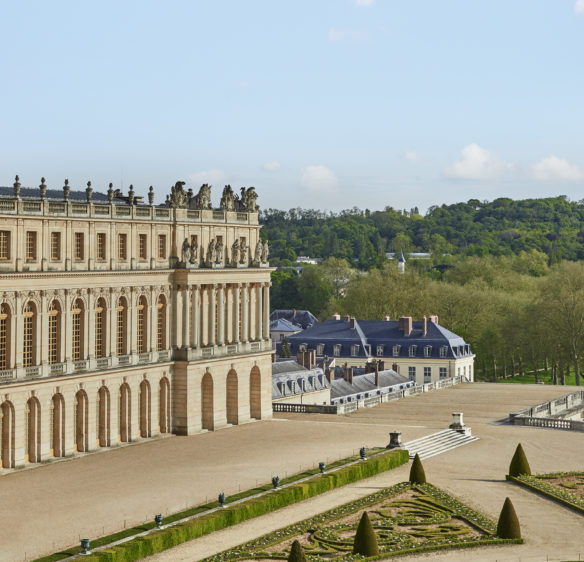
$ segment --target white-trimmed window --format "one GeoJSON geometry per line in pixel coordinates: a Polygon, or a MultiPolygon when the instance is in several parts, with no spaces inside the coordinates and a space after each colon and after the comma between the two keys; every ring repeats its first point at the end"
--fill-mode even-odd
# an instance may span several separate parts
{"type": "Polygon", "coordinates": [[[409,366],[408,369],[409,380],[415,382],[416,378],[416,367],[414,366],[409,366]]]}
{"type": "Polygon", "coordinates": [[[147,234],[139,234],[139,259],[143,260],[147,259],[147,234]]]}
{"type": "Polygon", "coordinates": [[[74,259],[77,261],[82,261],[84,258],[84,232],[74,232],[74,259]]]}
{"type": "Polygon", "coordinates": [[[431,357],[432,353],[432,346],[428,345],[424,347],[424,357],[431,357]]]}
{"type": "Polygon", "coordinates": [[[339,356],[341,355],[342,345],[340,344],[335,344],[333,347],[333,355],[338,357],[339,356]]]}
{"type": "Polygon", "coordinates": [[[59,261],[61,258],[61,232],[51,232],[50,239],[50,257],[52,261],[59,261]]]}
{"type": "Polygon", "coordinates": [[[298,347],[298,351],[303,352],[307,350],[307,344],[305,343],[300,343],[298,347]]]}
{"type": "Polygon", "coordinates": [[[401,345],[393,345],[392,350],[392,354],[394,357],[398,357],[400,354],[401,345]]]}
{"type": "Polygon", "coordinates": [[[37,254],[37,235],[36,231],[26,231],[26,261],[35,261],[37,254]]]}
{"type": "Polygon", "coordinates": [[[359,355],[359,345],[351,345],[351,356],[355,357],[359,355]]]}
{"type": "Polygon", "coordinates": [[[376,354],[378,357],[382,357],[384,354],[384,346],[382,345],[377,345],[376,348],[376,354]]]}
{"type": "Polygon", "coordinates": [[[317,344],[316,351],[317,355],[323,355],[324,353],[324,347],[325,347],[323,343],[317,344]]]}
{"type": "Polygon", "coordinates": [[[415,357],[416,355],[417,347],[416,345],[412,345],[410,346],[409,347],[409,357],[415,357]]]}
{"type": "Polygon", "coordinates": [[[445,367],[440,367],[439,370],[440,379],[444,379],[447,378],[447,368],[445,367]]]}
{"type": "Polygon", "coordinates": [[[96,242],[96,259],[103,262],[106,258],[106,233],[102,232],[98,232],[96,242]]]}
{"type": "Polygon", "coordinates": [[[158,239],[158,258],[161,259],[166,259],[166,245],[167,247],[166,240],[166,235],[164,234],[159,234],[158,239]]]}
{"type": "Polygon", "coordinates": [[[127,241],[127,233],[119,233],[118,236],[118,259],[123,261],[127,259],[128,254],[127,241]]]}
{"type": "Polygon", "coordinates": [[[424,383],[430,383],[431,381],[431,367],[424,367],[424,383]]]}
{"type": "Polygon", "coordinates": [[[0,260],[10,260],[10,231],[2,230],[4,231],[0,231],[0,260]]]}
{"type": "Polygon", "coordinates": [[[448,346],[441,346],[440,349],[440,357],[443,358],[447,357],[448,350],[448,346]]]}

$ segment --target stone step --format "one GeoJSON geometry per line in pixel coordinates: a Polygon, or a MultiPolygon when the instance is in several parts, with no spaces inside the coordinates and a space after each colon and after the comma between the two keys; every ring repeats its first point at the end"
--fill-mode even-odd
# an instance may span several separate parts
{"type": "Polygon", "coordinates": [[[414,459],[416,452],[421,459],[429,458],[467,444],[472,442],[478,440],[478,437],[465,435],[450,429],[447,429],[412,441],[404,444],[404,448],[408,450],[410,459],[414,459]]]}

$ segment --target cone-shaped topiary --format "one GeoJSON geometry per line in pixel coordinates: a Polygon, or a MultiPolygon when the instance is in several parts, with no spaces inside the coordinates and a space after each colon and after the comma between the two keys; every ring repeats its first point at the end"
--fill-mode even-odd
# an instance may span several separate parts
{"type": "Polygon", "coordinates": [[[497,536],[504,539],[521,539],[521,534],[520,525],[511,500],[507,497],[505,501],[499,517],[497,528],[497,536]]]}
{"type": "Polygon", "coordinates": [[[523,449],[521,444],[518,444],[513,457],[510,464],[509,469],[509,475],[515,477],[522,475],[530,475],[531,473],[530,467],[523,449]]]}
{"type": "Polygon", "coordinates": [[[307,562],[303,549],[301,545],[298,540],[294,540],[292,544],[290,554],[288,557],[288,562],[307,562]]]}
{"type": "Polygon", "coordinates": [[[422,484],[426,483],[426,478],[424,469],[418,454],[416,452],[411,468],[410,472],[409,481],[412,484],[422,484]]]}
{"type": "Polygon", "coordinates": [[[363,513],[355,536],[353,550],[353,554],[360,554],[366,556],[373,556],[379,554],[379,550],[376,535],[366,510],[363,513]]]}

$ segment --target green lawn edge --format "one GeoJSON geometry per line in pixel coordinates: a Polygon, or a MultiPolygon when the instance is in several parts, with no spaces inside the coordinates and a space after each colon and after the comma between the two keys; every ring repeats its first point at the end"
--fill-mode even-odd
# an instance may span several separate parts
{"type": "MultiPolygon", "coordinates": [[[[317,495],[400,466],[408,462],[409,456],[407,450],[396,450],[386,452],[332,472],[320,474],[317,468],[281,480],[282,485],[313,475],[313,479],[285,488],[280,488],[264,496],[235,505],[228,505],[223,509],[174,526],[157,531],[114,547],[95,552],[82,558],[88,561],[129,562],[173,547],[182,543],[317,495]]],[[[155,528],[155,523],[149,523],[92,541],[92,549],[155,528]]],[[[164,524],[206,511],[220,505],[215,501],[165,518],[164,524]]],[[[37,559],[36,562],[54,562],[82,552],[80,547],[76,547],[37,559]]],[[[268,484],[227,497],[226,504],[271,489],[273,485],[268,484]]],[[[330,464],[328,469],[351,462],[360,458],[355,456],[330,464]]]]}
{"type": "MultiPolygon", "coordinates": [[[[562,491],[560,496],[560,490],[556,490],[554,486],[538,481],[539,478],[547,478],[560,476],[563,473],[551,473],[547,474],[514,477],[506,474],[506,479],[532,491],[546,498],[556,502],[575,511],[580,515],[584,515],[584,506],[580,505],[569,499],[574,496],[567,491],[562,491]]],[[[584,473],[566,473],[566,475],[580,475],[584,476],[584,473]]]]}

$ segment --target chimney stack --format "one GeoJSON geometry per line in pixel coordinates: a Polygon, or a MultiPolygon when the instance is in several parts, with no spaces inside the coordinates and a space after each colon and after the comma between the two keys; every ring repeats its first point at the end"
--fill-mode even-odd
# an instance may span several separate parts
{"type": "Polygon", "coordinates": [[[392,368],[392,370],[399,374],[399,367],[397,363],[393,363],[392,368]]]}
{"type": "Polygon", "coordinates": [[[390,316],[388,315],[386,315],[384,319],[384,321],[389,322],[390,320],[390,316]]]}
{"type": "Polygon", "coordinates": [[[378,368],[381,371],[385,370],[385,365],[384,361],[380,360],[377,362],[378,368]]]}
{"type": "Polygon", "coordinates": [[[439,322],[438,316],[436,315],[430,315],[429,317],[429,321],[433,323],[438,324],[439,322]]]}
{"type": "Polygon", "coordinates": [[[377,388],[378,386],[379,388],[380,384],[379,367],[377,363],[375,366],[375,384],[377,388]]]}
{"type": "Polygon", "coordinates": [[[411,334],[413,321],[411,316],[402,316],[399,320],[399,329],[403,331],[404,336],[408,336],[411,334]]]}
{"type": "Polygon", "coordinates": [[[355,329],[356,327],[356,321],[355,317],[351,317],[350,320],[350,327],[351,329],[355,329]]]}
{"type": "Polygon", "coordinates": [[[422,337],[427,335],[427,317],[425,316],[423,318],[422,337]]]}
{"type": "Polygon", "coordinates": [[[340,314],[339,314],[335,312],[332,316],[332,319],[338,321],[342,320],[341,319],[341,318],[340,314]]]}
{"type": "Polygon", "coordinates": [[[346,313],[343,317],[343,321],[345,322],[349,322],[350,318],[351,317],[347,314],[346,313]]]}
{"type": "Polygon", "coordinates": [[[350,384],[353,384],[353,367],[348,367],[345,363],[344,373],[344,377],[346,381],[350,384]]]}

